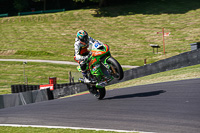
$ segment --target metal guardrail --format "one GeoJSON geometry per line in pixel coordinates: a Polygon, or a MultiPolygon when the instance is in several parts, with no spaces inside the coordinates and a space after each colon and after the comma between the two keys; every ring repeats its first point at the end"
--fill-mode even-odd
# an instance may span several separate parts
{"type": "Polygon", "coordinates": [[[0,14],[0,17],[8,17],[8,13],[4,14],[0,14]]]}
{"type": "Polygon", "coordinates": [[[20,12],[19,11],[18,16],[27,15],[38,14],[49,13],[62,12],[66,10],[64,9],[58,9],[54,10],[47,10],[43,11],[42,9],[42,11],[38,11],[26,12],[20,12]]]}
{"type": "Polygon", "coordinates": [[[23,88],[22,89],[22,85],[14,85],[13,87],[18,89],[19,93],[16,93],[0,95],[0,109],[5,108],[17,106],[22,105],[30,104],[32,103],[45,101],[55,99],[68,95],[70,95],[85,91],[87,90],[87,86],[84,84],[79,83],[71,84],[72,85],[65,83],[67,84],[57,84],[56,83],[55,88],[57,88],[52,91],[51,92],[50,88],[41,90],[37,89],[37,86],[30,85],[23,88]],[[21,91],[25,91],[26,92],[21,92],[21,91]]]}
{"type": "Polygon", "coordinates": [[[42,12],[44,13],[48,13],[61,12],[65,11],[65,9],[58,9],[54,10],[46,10],[42,12]]]}
{"type": "MultiPolygon", "coordinates": [[[[20,12],[19,11],[18,16],[27,15],[38,14],[49,13],[62,12],[66,10],[64,9],[56,9],[54,10],[48,10],[42,11],[44,10],[38,11],[24,12],[20,12]]],[[[7,13],[3,14],[0,14],[0,17],[7,17],[10,15],[7,13]]]]}
{"type": "Polygon", "coordinates": [[[33,12],[20,12],[19,11],[18,16],[26,15],[37,14],[42,14],[44,12],[42,11],[35,11],[33,12]]]}

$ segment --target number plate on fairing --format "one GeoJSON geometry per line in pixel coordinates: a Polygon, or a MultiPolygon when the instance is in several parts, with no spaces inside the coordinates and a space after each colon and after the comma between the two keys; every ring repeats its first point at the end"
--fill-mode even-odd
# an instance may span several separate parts
{"type": "Polygon", "coordinates": [[[101,64],[98,64],[94,66],[92,70],[95,71],[97,70],[98,67],[99,69],[100,65],[101,64]]]}

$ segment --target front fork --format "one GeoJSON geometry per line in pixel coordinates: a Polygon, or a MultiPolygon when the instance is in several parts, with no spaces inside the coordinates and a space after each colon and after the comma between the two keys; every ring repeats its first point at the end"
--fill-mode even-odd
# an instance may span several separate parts
{"type": "Polygon", "coordinates": [[[107,56],[102,63],[102,65],[104,65],[109,71],[110,67],[107,62],[107,59],[111,57],[109,56],[107,56]]]}
{"type": "MultiPolygon", "coordinates": [[[[104,78],[105,80],[96,84],[96,86],[97,88],[101,88],[105,87],[108,83],[114,79],[111,75],[109,77],[109,75],[103,74],[105,77],[104,78]]],[[[110,68],[111,70],[111,68],[107,62],[108,61],[106,60],[112,56],[108,56],[104,59],[103,60],[101,63],[107,70],[108,71],[109,71],[108,73],[110,74],[110,68]]]]}

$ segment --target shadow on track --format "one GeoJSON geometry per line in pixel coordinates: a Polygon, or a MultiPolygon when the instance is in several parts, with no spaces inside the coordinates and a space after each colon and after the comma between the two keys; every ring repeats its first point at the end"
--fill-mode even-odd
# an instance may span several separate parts
{"type": "Polygon", "coordinates": [[[104,100],[119,99],[131,98],[138,97],[148,97],[158,95],[162,93],[163,93],[167,92],[163,90],[160,90],[156,91],[146,92],[133,94],[121,95],[112,97],[104,98],[104,100]]]}

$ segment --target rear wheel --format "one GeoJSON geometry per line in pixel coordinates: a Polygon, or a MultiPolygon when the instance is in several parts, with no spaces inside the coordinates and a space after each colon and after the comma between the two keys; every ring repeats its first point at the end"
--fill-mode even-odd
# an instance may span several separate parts
{"type": "Polygon", "coordinates": [[[88,89],[90,93],[94,95],[97,99],[101,100],[105,97],[106,93],[105,87],[101,88],[97,88],[94,86],[89,86],[88,84],[88,89]]]}
{"type": "Polygon", "coordinates": [[[107,63],[109,64],[111,68],[110,68],[112,72],[111,73],[112,76],[117,79],[120,80],[124,77],[123,69],[122,68],[118,61],[116,60],[112,57],[111,57],[107,59],[107,63]]]}
{"type": "Polygon", "coordinates": [[[106,93],[105,87],[101,88],[97,88],[97,92],[99,92],[95,95],[97,99],[101,100],[105,97],[106,93]]]}

